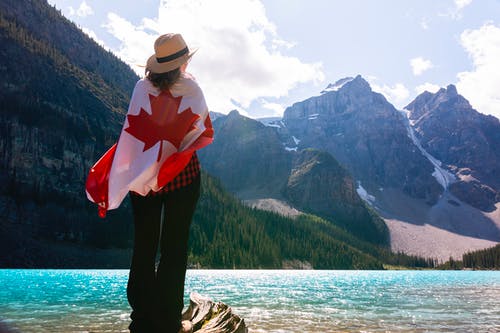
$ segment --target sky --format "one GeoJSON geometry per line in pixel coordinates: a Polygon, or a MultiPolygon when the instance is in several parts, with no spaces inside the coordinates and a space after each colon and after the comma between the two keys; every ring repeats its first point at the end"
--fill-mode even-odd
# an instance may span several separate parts
{"type": "Polygon", "coordinates": [[[202,88],[211,111],[227,113],[235,109],[252,118],[280,116],[289,105],[319,94],[327,85],[345,77],[361,75],[369,82],[373,90],[382,93],[397,109],[402,109],[423,91],[436,92],[439,88],[453,84],[477,111],[500,118],[500,0],[293,0],[125,0],[47,0],[105,48],[113,52],[142,76],[146,59],[154,53],[153,42],[159,35],[169,32],[180,32],[190,47],[199,49],[187,68],[196,78],[202,88]]]}

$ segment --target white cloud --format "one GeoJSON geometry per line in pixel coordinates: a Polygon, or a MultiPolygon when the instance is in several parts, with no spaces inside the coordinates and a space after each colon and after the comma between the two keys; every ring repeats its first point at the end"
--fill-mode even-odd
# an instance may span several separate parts
{"type": "Polygon", "coordinates": [[[429,25],[428,20],[427,18],[422,18],[420,22],[420,25],[422,29],[427,30],[429,29],[429,25]]]}
{"type": "MultiPolygon", "coordinates": [[[[69,18],[76,15],[77,11],[78,10],[75,10],[73,6],[67,6],[67,0],[48,0],[46,1],[50,4],[49,5],[53,6],[57,9],[59,9],[69,18]]],[[[77,1],[71,1],[76,4],[77,1]]]]}
{"type": "Polygon", "coordinates": [[[454,7],[448,10],[448,12],[444,14],[440,14],[440,16],[450,17],[451,18],[455,20],[459,20],[462,19],[463,15],[463,9],[467,6],[471,4],[473,0],[455,0],[454,3],[454,7]]]}
{"type": "Polygon", "coordinates": [[[114,13],[108,13],[107,22],[104,26],[114,37],[121,41],[120,48],[114,51],[119,57],[130,65],[138,74],[143,75],[144,73],[144,67],[139,67],[145,65],[147,58],[154,52],[153,45],[156,36],[149,33],[141,29],[136,28],[133,24],[114,13]]]}
{"type": "Polygon", "coordinates": [[[438,85],[427,82],[426,83],[419,85],[416,87],[415,88],[415,92],[418,94],[420,94],[426,91],[433,93],[436,93],[441,87],[438,85]]]}
{"type": "Polygon", "coordinates": [[[265,100],[263,100],[261,101],[263,109],[264,108],[273,111],[272,113],[266,113],[266,116],[283,116],[283,115],[285,108],[283,105],[276,103],[269,102],[265,100]]]}
{"type": "MultiPolygon", "coordinates": [[[[76,11],[76,15],[77,15],[81,17],[85,17],[94,14],[93,10],[84,0],[80,5],[78,9],[76,11]]],[[[72,9],[71,6],[70,8],[72,9]]],[[[74,14],[74,9],[73,12],[74,14]]]]}
{"type": "Polygon", "coordinates": [[[472,2],[472,0],[455,0],[455,5],[457,10],[461,10],[465,7],[471,4],[472,2]]]}
{"type": "Polygon", "coordinates": [[[200,48],[190,64],[189,69],[197,78],[204,91],[211,110],[222,112],[228,112],[239,105],[245,109],[256,99],[264,97],[279,97],[286,96],[289,90],[301,83],[324,81],[324,76],[321,63],[304,63],[298,58],[286,55],[288,49],[294,44],[278,37],[275,25],[267,18],[263,4],[255,0],[242,0],[238,1],[228,0],[161,0],[159,8],[158,17],[153,19],[144,19],[140,25],[136,26],[115,14],[109,14],[106,26],[111,33],[122,42],[117,53],[129,64],[144,63],[153,52],[153,42],[158,35],[168,32],[181,32],[190,47],[200,48]]]}
{"type": "Polygon", "coordinates": [[[500,88],[500,28],[491,23],[487,23],[480,28],[475,30],[465,30],[460,36],[461,44],[467,52],[472,60],[473,66],[473,70],[462,72],[457,74],[458,79],[457,88],[461,94],[467,98],[475,109],[482,113],[494,115],[500,119],[500,88]]]}
{"type": "Polygon", "coordinates": [[[373,91],[378,92],[385,96],[387,100],[391,103],[397,108],[401,108],[407,104],[410,93],[408,89],[401,83],[396,83],[395,85],[391,86],[384,84],[379,84],[375,82],[373,77],[369,77],[371,87],[373,91]]]}
{"type": "Polygon", "coordinates": [[[410,64],[412,68],[412,71],[415,76],[419,76],[420,75],[427,70],[432,68],[433,66],[432,62],[421,57],[417,57],[410,60],[410,64]]]}

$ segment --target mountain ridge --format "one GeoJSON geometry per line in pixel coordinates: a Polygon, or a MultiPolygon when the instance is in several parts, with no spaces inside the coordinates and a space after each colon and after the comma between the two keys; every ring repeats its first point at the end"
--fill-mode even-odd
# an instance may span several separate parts
{"type": "MultiPolygon", "coordinates": [[[[499,204],[495,195],[491,195],[490,186],[484,183],[463,182],[466,186],[460,184],[460,177],[468,176],[473,172],[442,161],[440,155],[429,152],[425,140],[421,142],[420,132],[414,121],[416,108],[409,110],[397,110],[381,94],[373,92],[368,82],[359,75],[353,78],[346,78],[329,85],[321,94],[296,103],[287,108],[282,119],[267,119],[262,123],[279,134],[283,150],[295,156],[310,148],[328,152],[354,177],[349,186],[345,184],[339,188],[354,188],[360,197],[383,217],[389,226],[393,249],[419,255],[432,255],[425,249],[433,249],[439,258],[446,259],[451,256],[459,258],[464,252],[493,245],[500,240],[500,217],[497,213],[499,204]],[[405,234],[405,230],[414,235],[411,239],[405,234]],[[480,205],[486,200],[487,204],[480,205]]],[[[465,113],[475,113],[467,102],[457,91],[453,84],[439,91],[467,106],[465,113]]],[[[284,199],[299,210],[310,209],[311,201],[306,205],[295,197],[295,202],[286,189],[284,199]]],[[[432,99],[434,94],[426,92],[415,99],[414,106],[421,100],[432,99]]],[[[442,96],[435,98],[436,104],[453,108],[455,104],[443,104],[447,99],[442,96]]],[[[296,184],[307,183],[306,178],[294,182],[292,176],[288,181],[296,184]]],[[[427,106],[429,110],[418,110],[423,116],[431,109],[428,103],[419,103],[427,106]]],[[[265,200],[266,195],[273,197],[272,193],[261,193],[261,197],[253,198],[265,200]]],[[[311,170],[315,162],[309,160],[306,169],[311,170]]],[[[308,192],[303,187],[296,193],[303,193],[305,198],[308,192]]],[[[321,207],[314,213],[325,214],[321,207]]],[[[329,208],[333,212],[335,204],[329,203],[329,208]]],[[[499,142],[499,138],[493,137],[492,142],[499,142]]],[[[266,146],[263,140],[258,146],[266,146]]],[[[283,199],[283,193],[276,199],[283,199]]],[[[246,150],[239,148],[241,154],[246,150]]],[[[230,137],[223,140],[230,142],[230,137]]],[[[324,197],[326,192],[320,191],[324,197]]]]}
{"type": "Polygon", "coordinates": [[[446,89],[442,88],[434,94],[428,93],[419,96],[405,108],[416,134],[423,147],[439,160],[443,162],[446,166],[457,178],[450,186],[450,190],[455,196],[481,210],[490,212],[495,210],[495,204],[500,201],[500,141],[500,121],[494,117],[481,114],[472,108],[468,101],[458,93],[455,86],[449,85],[446,89]],[[466,194],[473,192],[472,196],[466,194]]]}
{"type": "Polygon", "coordinates": [[[377,192],[379,188],[396,187],[413,197],[426,200],[431,203],[435,202],[442,191],[434,178],[430,176],[434,167],[413,148],[413,144],[407,136],[407,130],[403,122],[403,115],[394,108],[381,94],[373,92],[367,81],[359,75],[338,89],[294,104],[285,110],[283,121],[291,134],[301,140],[299,147],[312,147],[329,152],[361,182],[368,192],[377,192]]]}
{"type": "MultiPolygon", "coordinates": [[[[430,255],[423,248],[432,248],[442,259],[449,255],[459,257],[465,251],[489,246],[500,240],[500,204],[493,185],[472,177],[481,172],[480,167],[465,168],[458,163],[453,164],[441,159],[441,155],[429,148],[424,138],[420,144],[420,129],[415,118],[426,115],[432,108],[428,101],[434,99],[436,106],[452,108],[449,113],[461,106],[466,114],[482,119],[496,129],[497,118],[478,114],[458,92],[453,84],[443,88],[435,95],[426,91],[408,105],[411,110],[397,110],[391,106],[383,106],[388,101],[379,94],[374,93],[372,99],[368,97],[358,98],[361,90],[366,94],[373,93],[367,82],[359,75],[354,78],[346,78],[329,85],[321,94],[297,103],[286,109],[282,120],[278,120],[273,123],[280,133],[284,144],[292,144],[298,140],[297,149],[312,147],[328,151],[347,169],[352,173],[358,185],[359,192],[373,208],[384,217],[389,226],[394,250],[403,250],[409,253],[430,255]],[[376,153],[382,151],[373,145],[390,149],[404,149],[407,153],[397,153],[395,163],[383,160],[392,159],[390,155],[382,156],[376,153]],[[378,164],[379,172],[399,182],[404,178],[408,183],[397,186],[376,177],[378,164]],[[448,239],[456,239],[462,246],[452,246],[447,250],[448,239]],[[345,137],[348,131],[359,132],[358,138],[351,136],[350,141],[345,137]],[[362,175],[363,168],[374,169],[375,174],[362,175]],[[408,238],[404,233],[411,228],[414,238],[408,238]],[[400,240],[411,243],[416,238],[421,239],[408,246],[400,240]],[[358,119],[352,123],[349,119],[357,115],[358,119]],[[376,123],[377,116],[386,124],[376,123]],[[447,92],[448,99],[439,95],[447,92]],[[370,149],[375,152],[366,158],[370,149]],[[420,105],[418,111],[411,106],[420,105]],[[457,102],[445,104],[451,99],[457,102]],[[398,156],[407,156],[397,161],[398,156]],[[461,181],[468,176],[470,181],[461,181]],[[371,116],[372,120],[362,117],[371,116]],[[379,168],[386,163],[386,167],[379,168]]],[[[498,147],[500,130],[489,130],[491,146],[498,147]]],[[[498,166],[495,158],[485,169],[495,171],[498,166]]],[[[468,153],[474,156],[484,148],[468,153]]],[[[486,159],[484,155],[474,160],[480,161],[486,159]]],[[[482,122],[475,119],[474,126],[482,122]]],[[[466,120],[455,120],[459,122],[467,124],[466,120]]],[[[443,131],[443,138],[450,133],[443,131]]],[[[464,144],[461,149],[469,149],[464,144]]],[[[430,135],[428,141],[434,142],[430,135]]]]}

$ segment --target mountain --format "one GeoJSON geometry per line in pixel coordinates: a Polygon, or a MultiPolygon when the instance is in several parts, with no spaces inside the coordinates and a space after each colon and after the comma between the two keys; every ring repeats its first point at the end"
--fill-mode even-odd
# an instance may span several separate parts
{"type": "Polygon", "coordinates": [[[0,53],[2,88],[0,92],[0,180],[3,185],[0,190],[0,218],[2,229],[12,231],[7,240],[17,246],[14,252],[19,254],[31,247],[31,241],[68,242],[104,247],[128,247],[131,225],[122,223],[126,215],[124,211],[117,211],[110,214],[109,223],[103,224],[95,214],[95,208],[85,200],[84,181],[90,167],[117,139],[128,105],[129,94],[138,78],[130,68],[109,52],[104,50],[58,12],[44,1],[29,1],[8,0],[0,2],[0,39],[2,46],[0,53]]]}
{"type": "Polygon", "coordinates": [[[217,118],[213,123],[215,132],[214,143],[201,151],[199,155],[205,170],[221,180],[225,187],[242,199],[276,199],[284,201],[303,211],[321,216],[346,229],[362,239],[382,244],[388,244],[388,233],[383,221],[369,210],[356,192],[355,183],[350,175],[330,154],[315,150],[297,151],[283,145],[276,126],[265,126],[261,122],[242,116],[237,111],[233,111],[226,116],[217,118]]]}
{"type": "Polygon", "coordinates": [[[455,175],[455,179],[450,186],[450,191],[459,199],[483,211],[495,211],[495,204],[500,201],[500,121],[494,117],[481,114],[474,109],[465,98],[458,94],[455,86],[449,85],[446,89],[442,88],[434,94],[428,92],[424,92],[405,108],[408,112],[408,116],[417,137],[424,149],[444,164],[448,170],[455,175]]]}
{"type": "Polygon", "coordinates": [[[293,165],[286,188],[284,190],[286,199],[297,207],[306,211],[310,211],[333,221],[363,239],[388,244],[388,233],[386,225],[376,214],[366,207],[363,201],[357,193],[355,184],[350,174],[328,153],[309,148],[293,153],[293,165]]]}
{"type": "Polygon", "coordinates": [[[493,246],[500,241],[500,213],[497,196],[499,131],[497,119],[476,113],[452,85],[435,95],[427,93],[417,97],[405,110],[397,110],[380,94],[373,91],[368,83],[360,76],[340,80],[330,85],[319,95],[294,104],[286,109],[282,119],[263,119],[260,124],[234,112],[213,122],[216,132],[214,144],[205,151],[201,157],[205,168],[221,179],[224,185],[241,198],[261,203],[266,200],[273,209],[277,209],[276,198],[301,211],[316,214],[353,233],[361,239],[384,243],[389,228],[391,248],[395,251],[446,260],[450,257],[460,258],[465,252],[493,246]],[[362,198],[370,208],[359,205],[362,198]],[[383,217],[385,224],[377,219],[377,214],[383,217]]]}
{"type": "Polygon", "coordinates": [[[201,150],[199,155],[203,165],[210,174],[220,179],[228,190],[236,194],[243,199],[252,199],[264,196],[276,197],[281,198],[281,189],[285,186],[291,165],[291,155],[285,151],[277,133],[273,128],[264,126],[262,123],[240,115],[237,111],[233,111],[226,116],[220,116],[213,121],[215,136],[214,143],[205,149],[201,150]]]}
{"type": "Polygon", "coordinates": [[[452,85],[436,94],[424,93],[408,106],[406,111],[397,110],[380,94],[373,92],[368,83],[360,76],[353,78],[346,78],[330,85],[319,95],[297,103],[286,109],[282,120],[274,122],[284,142],[288,145],[296,144],[296,149],[314,148],[329,152],[355,178],[358,194],[382,216],[389,228],[393,250],[445,259],[450,256],[458,258],[466,251],[492,246],[500,240],[500,213],[498,207],[498,149],[500,140],[497,119],[477,113],[452,85]]]}
{"type": "Polygon", "coordinates": [[[7,1],[0,2],[0,36],[3,48],[0,52],[1,63],[8,65],[0,67],[0,73],[3,79],[0,97],[1,116],[0,123],[2,134],[0,148],[2,182],[9,185],[2,190],[17,193],[21,196],[36,197],[42,201],[48,196],[60,196],[62,202],[80,197],[82,192],[81,181],[86,175],[90,166],[116,139],[116,134],[121,127],[128,104],[128,96],[137,78],[131,69],[98,45],[44,1],[7,1]]]}
{"type": "MultiPolygon", "coordinates": [[[[370,86],[360,75],[350,80],[342,80],[332,86],[336,89],[327,88],[323,94],[295,104],[285,110],[283,121],[287,133],[299,140],[298,148],[312,147],[329,152],[351,173],[361,187],[376,197],[381,199],[388,192],[398,191],[417,199],[421,199],[430,204],[435,203],[443,190],[432,175],[433,166],[419,151],[408,136],[407,129],[404,123],[404,115],[393,107],[381,94],[373,92],[370,86]]],[[[379,208],[392,212],[390,205],[384,205],[379,208]]]]}

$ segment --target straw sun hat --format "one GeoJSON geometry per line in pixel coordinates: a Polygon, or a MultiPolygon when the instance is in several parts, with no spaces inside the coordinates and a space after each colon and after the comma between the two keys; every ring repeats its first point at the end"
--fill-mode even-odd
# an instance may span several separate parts
{"type": "Polygon", "coordinates": [[[197,50],[190,52],[183,38],[180,34],[169,33],[159,36],[154,43],[154,47],[155,53],[147,60],[147,69],[154,73],[164,73],[176,69],[189,60],[196,51],[197,50]]]}

